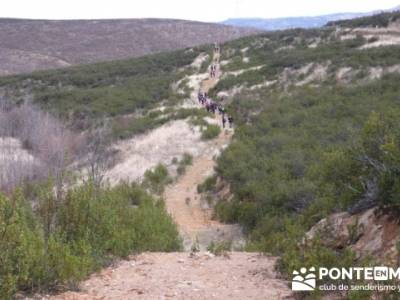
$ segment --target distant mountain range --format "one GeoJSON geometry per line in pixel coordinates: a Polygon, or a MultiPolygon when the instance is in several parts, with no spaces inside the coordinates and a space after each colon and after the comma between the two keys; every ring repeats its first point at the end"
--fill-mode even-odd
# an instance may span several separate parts
{"type": "Polygon", "coordinates": [[[265,30],[280,30],[294,28],[314,28],[321,27],[332,21],[351,19],[377,14],[381,12],[384,12],[400,10],[400,6],[387,10],[376,11],[364,13],[339,13],[327,15],[307,17],[295,17],[273,18],[269,19],[255,18],[235,18],[226,20],[221,23],[228,25],[243,27],[250,27],[265,30]]]}

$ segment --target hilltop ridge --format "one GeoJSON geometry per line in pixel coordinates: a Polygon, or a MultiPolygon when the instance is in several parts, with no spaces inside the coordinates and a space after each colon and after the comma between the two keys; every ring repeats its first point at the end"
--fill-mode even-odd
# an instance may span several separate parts
{"type": "Polygon", "coordinates": [[[238,28],[224,25],[191,21],[167,19],[122,19],[92,20],[38,20],[16,19],[0,19],[0,38],[2,42],[0,46],[0,75],[24,73],[40,70],[51,69],[125,58],[142,56],[148,54],[185,48],[217,41],[222,42],[256,33],[255,29],[238,28]]]}

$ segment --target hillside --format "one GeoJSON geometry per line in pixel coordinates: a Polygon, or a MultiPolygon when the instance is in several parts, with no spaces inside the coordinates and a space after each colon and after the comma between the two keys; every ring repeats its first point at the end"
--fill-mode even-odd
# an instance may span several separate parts
{"type": "Polygon", "coordinates": [[[315,28],[325,26],[328,22],[346,19],[351,19],[367,15],[370,15],[367,13],[344,13],[342,14],[336,14],[320,16],[300,17],[274,18],[269,19],[257,18],[248,18],[228,19],[222,22],[224,24],[234,26],[247,27],[270,31],[279,30],[291,29],[296,28],[315,28]]]}
{"type": "MultiPolygon", "coordinates": [[[[399,241],[398,214],[398,161],[400,146],[400,128],[397,121],[400,114],[399,104],[400,56],[400,24],[391,17],[384,27],[376,27],[376,17],[363,19],[363,27],[344,27],[354,22],[339,22],[337,28],[329,27],[318,30],[291,30],[267,33],[230,42],[222,46],[221,63],[224,74],[211,92],[212,97],[223,99],[239,124],[232,142],[218,160],[217,173],[222,182],[210,189],[209,195],[220,200],[215,208],[218,219],[230,223],[239,222],[249,233],[248,249],[268,252],[281,256],[279,269],[290,278],[292,271],[304,266],[340,267],[374,265],[397,265],[399,241]],[[234,195],[225,196],[218,191],[229,188],[234,195]]],[[[335,294],[336,299],[370,299],[372,292],[355,291],[335,294]]],[[[323,292],[315,292],[310,299],[317,299],[323,292]]],[[[377,299],[391,299],[386,294],[377,299]]],[[[328,279],[319,283],[336,283],[328,279]]]]}
{"type": "Polygon", "coordinates": [[[400,17],[400,7],[397,7],[395,10],[378,14],[368,17],[358,17],[356,18],[338,21],[330,22],[326,25],[328,26],[355,27],[388,27],[392,23],[397,21],[400,17]]]}
{"type": "Polygon", "coordinates": [[[97,20],[74,20],[64,21],[9,19],[0,19],[0,38],[2,42],[0,46],[0,75],[32,72],[38,70],[49,69],[140,56],[153,53],[184,48],[207,43],[220,42],[255,33],[253,29],[238,28],[216,24],[178,20],[156,19],[97,20]]]}
{"type": "MultiPolygon", "coordinates": [[[[275,18],[266,19],[260,18],[235,18],[226,20],[222,22],[223,24],[242,27],[256,28],[262,30],[267,30],[271,31],[276,30],[281,30],[297,28],[314,28],[321,27],[333,22],[337,21],[354,19],[364,17],[368,18],[373,15],[381,14],[381,11],[373,11],[375,12],[359,13],[356,12],[352,13],[339,13],[326,15],[316,16],[293,17],[275,18]]],[[[399,7],[397,7],[392,9],[386,10],[388,12],[399,10],[399,7]]]]}
{"type": "Polygon", "coordinates": [[[189,49],[151,55],[138,58],[73,67],[57,70],[43,71],[25,75],[7,76],[0,79],[1,91],[3,95],[12,95],[14,100],[20,101],[33,98],[33,102],[46,109],[58,114],[65,120],[70,120],[74,128],[81,126],[81,122],[104,117],[112,117],[131,114],[131,118],[138,114],[146,112],[162,103],[167,106],[172,106],[184,99],[188,92],[184,82],[179,81],[184,77],[193,74],[200,68],[206,69],[211,59],[205,47],[197,47],[189,49]],[[191,64],[197,59],[196,65],[191,64]]]}

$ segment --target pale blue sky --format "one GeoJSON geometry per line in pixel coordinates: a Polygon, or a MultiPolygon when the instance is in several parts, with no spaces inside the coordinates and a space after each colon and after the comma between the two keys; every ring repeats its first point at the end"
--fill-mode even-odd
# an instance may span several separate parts
{"type": "Polygon", "coordinates": [[[363,12],[391,8],[400,4],[400,0],[298,0],[196,0],[111,0],[1,0],[0,17],[31,18],[60,19],[87,19],[110,18],[173,18],[206,21],[221,21],[228,18],[251,17],[271,18],[289,16],[310,16],[340,12],[363,12]]]}

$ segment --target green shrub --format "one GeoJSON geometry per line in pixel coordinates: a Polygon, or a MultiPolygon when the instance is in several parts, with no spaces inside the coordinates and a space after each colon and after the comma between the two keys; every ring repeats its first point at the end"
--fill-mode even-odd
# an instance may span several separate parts
{"type": "Polygon", "coordinates": [[[202,132],[201,138],[204,140],[210,140],[215,138],[218,137],[221,132],[221,130],[219,126],[218,125],[208,124],[204,130],[202,132]]]}
{"type": "Polygon", "coordinates": [[[193,157],[192,155],[188,153],[184,153],[182,158],[180,162],[183,165],[187,165],[185,166],[192,165],[193,161],[193,157]]]}
{"type": "Polygon", "coordinates": [[[139,207],[139,209],[135,211],[133,223],[134,228],[136,228],[135,233],[136,238],[135,245],[135,251],[147,251],[166,252],[170,252],[182,250],[182,243],[178,233],[176,225],[173,221],[168,213],[166,212],[164,202],[162,201],[153,202],[148,200],[149,201],[143,201],[139,207]]]}
{"type": "Polygon", "coordinates": [[[218,256],[222,255],[231,250],[231,244],[233,244],[229,241],[225,241],[223,242],[211,242],[207,248],[207,250],[217,256],[218,256]]]}
{"type": "Polygon", "coordinates": [[[96,188],[89,183],[69,190],[62,198],[55,198],[51,182],[34,188],[34,197],[39,201],[34,211],[31,207],[30,200],[26,198],[22,192],[18,190],[9,198],[0,195],[0,234],[2,238],[0,245],[0,299],[11,299],[17,291],[42,291],[59,286],[76,287],[76,283],[117,257],[125,257],[132,253],[143,251],[176,251],[181,249],[181,243],[176,226],[165,210],[163,202],[155,200],[135,184],[123,184],[114,188],[96,188]]]}
{"type": "Polygon", "coordinates": [[[148,189],[153,193],[160,195],[164,192],[165,186],[172,182],[172,180],[169,175],[167,168],[163,165],[162,164],[158,164],[153,170],[147,170],[144,175],[144,179],[142,183],[143,186],[148,189]]]}
{"type": "Polygon", "coordinates": [[[213,175],[205,179],[205,181],[197,186],[197,192],[200,193],[208,192],[212,191],[215,186],[217,182],[217,176],[213,175]]]}
{"type": "Polygon", "coordinates": [[[186,168],[187,166],[192,165],[193,161],[193,156],[188,153],[184,153],[182,158],[178,165],[177,170],[178,175],[182,175],[186,172],[186,168]]]}

